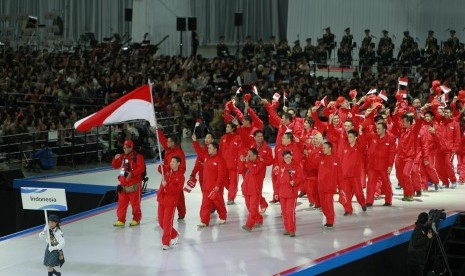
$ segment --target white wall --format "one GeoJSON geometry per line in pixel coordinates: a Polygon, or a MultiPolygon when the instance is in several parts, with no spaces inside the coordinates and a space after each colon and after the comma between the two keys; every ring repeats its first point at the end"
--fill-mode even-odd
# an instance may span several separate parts
{"type": "MultiPolygon", "coordinates": [[[[184,0],[133,0],[133,10],[132,33],[133,42],[141,42],[145,33],[148,32],[151,37],[151,44],[155,44],[162,40],[164,36],[169,35],[169,38],[160,45],[159,53],[161,54],[178,55],[180,50],[179,44],[180,40],[180,32],[176,32],[176,17],[191,17],[191,10],[190,1],[184,0]]],[[[190,38],[191,32],[183,32],[183,56],[190,54],[190,38]]]]}

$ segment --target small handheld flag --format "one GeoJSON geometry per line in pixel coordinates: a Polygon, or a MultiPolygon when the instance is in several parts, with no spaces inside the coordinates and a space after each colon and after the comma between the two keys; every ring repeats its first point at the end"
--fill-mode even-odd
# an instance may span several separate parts
{"type": "Polygon", "coordinates": [[[404,77],[399,77],[398,80],[398,85],[401,86],[408,86],[408,78],[404,77]]]}
{"type": "Polygon", "coordinates": [[[197,117],[194,129],[194,134],[196,129],[196,128],[200,126],[201,120],[202,119],[198,118],[197,117]]]}

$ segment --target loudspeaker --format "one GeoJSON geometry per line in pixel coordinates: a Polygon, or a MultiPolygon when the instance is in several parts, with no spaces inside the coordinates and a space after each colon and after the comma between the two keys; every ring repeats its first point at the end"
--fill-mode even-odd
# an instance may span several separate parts
{"type": "Polygon", "coordinates": [[[237,26],[242,26],[243,24],[243,14],[241,13],[235,13],[234,20],[234,25],[237,26]]]}
{"type": "Polygon", "coordinates": [[[8,189],[12,189],[13,187],[13,180],[16,179],[20,179],[24,178],[24,176],[21,170],[22,169],[13,169],[11,170],[6,170],[0,171],[0,188],[1,190],[8,189]]]}
{"type": "Polygon", "coordinates": [[[188,30],[191,31],[196,31],[197,27],[197,24],[196,17],[189,17],[188,20],[188,30]]]}
{"type": "Polygon", "coordinates": [[[177,31],[186,31],[186,18],[182,17],[178,17],[176,23],[177,21],[176,27],[177,25],[177,31]]]}
{"type": "Polygon", "coordinates": [[[125,21],[130,22],[132,21],[133,14],[133,10],[130,8],[126,8],[125,11],[125,21]]]}

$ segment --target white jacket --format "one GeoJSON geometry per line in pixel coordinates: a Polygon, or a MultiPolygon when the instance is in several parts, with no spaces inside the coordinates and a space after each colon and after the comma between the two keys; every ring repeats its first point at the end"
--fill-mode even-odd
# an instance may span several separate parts
{"type": "MultiPolygon", "coordinates": [[[[49,249],[50,251],[55,250],[62,250],[65,245],[65,240],[63,236],[63,232],[57,227],[55,227],[52,231],[54,236],[57,243],[56,245],[49,247],[49,249]]],[[[43,231],[39,233],[39,236],[41,239],[45,239],[46,242],[49,243],[49,240],[46,231],[50,230],[48,225],[46,225],[43,231]]]]}

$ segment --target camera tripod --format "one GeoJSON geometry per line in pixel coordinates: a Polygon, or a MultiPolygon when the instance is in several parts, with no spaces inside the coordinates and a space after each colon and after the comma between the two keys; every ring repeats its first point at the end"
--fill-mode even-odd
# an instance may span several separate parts
{"type": "MultiPolygon", "coordinates": [[[[434,221],[432,224],[433,235],[433,239],[436,240],[437,243],[444,261],[445,267],[446,265],[446,270],[443,272],[447,272],[450,276],[453,276],[448,260],[445,250],[444,246],[440,238],[439,233],[437,230],[436,224],[434,221]]],[[[432,243],[431,243],[429,251],[431,250],[432,243]]]]}

